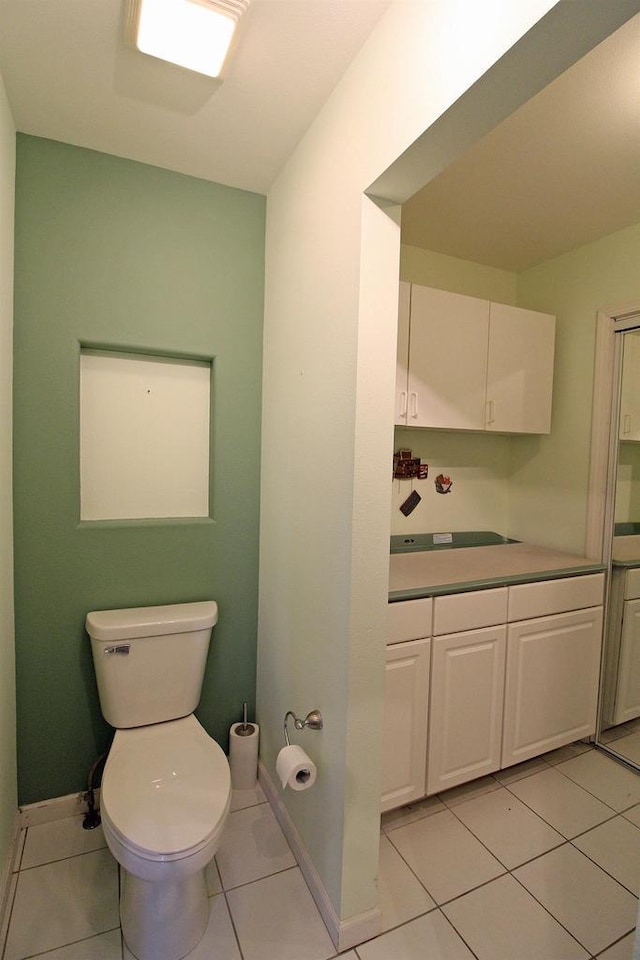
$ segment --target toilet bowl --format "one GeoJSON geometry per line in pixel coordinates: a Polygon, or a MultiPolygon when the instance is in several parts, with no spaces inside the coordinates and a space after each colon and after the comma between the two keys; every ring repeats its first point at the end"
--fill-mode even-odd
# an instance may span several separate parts
{"type": "Polygon", "coordinates": [[[205,871],[220,842],[230,805],[231,781],[228,760],[219,745],[208,735],[193,713],[199,702],[212,628],[217,620],[217,605],[213,600],[190,603],[93,612],[86,617],[103,717],[116,729],[103,774],[101,789],[101,813],[105,838],[121,869],[120,916],[123,936],[131,953],[139,960],[180,960],[191,952],[203,936],[210,916],[205,871]]]}
{"type": "Polygon", "coordinates": [[[124,938],[131,952],[141,960],[175,960],[195,947],[206,930],[209,911],[205,872],[218,847],[230,806],[231,788],[228,761],[221,748],[211,739],[193,715],[180,719],[116,732],[103,775],[101,791],[101,811],[105,840],[124,871],[121,898],[121,920],[124,938]]]}

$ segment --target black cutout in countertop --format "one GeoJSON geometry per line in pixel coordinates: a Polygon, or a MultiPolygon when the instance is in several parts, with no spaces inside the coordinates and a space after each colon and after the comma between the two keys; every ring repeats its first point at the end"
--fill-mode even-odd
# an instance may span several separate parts
{"type": "Polygon", "coordinates": [[[426,551],[452,549],[466,547],[485,546],[516,543],[520,541],[507,538],[490,531],[467,531],[463,532],[443,533],[429,533],[398,535],[390,536],[390,554],[426,551]]]}

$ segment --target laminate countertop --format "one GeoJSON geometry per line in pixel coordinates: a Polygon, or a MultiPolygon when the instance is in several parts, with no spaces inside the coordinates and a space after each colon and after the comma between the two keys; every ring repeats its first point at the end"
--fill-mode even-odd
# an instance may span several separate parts
{"type": "Polygon", "coordinates": [[[613,536],[612,562],[614,566],[627,567],[631,568],[640,566],[640,535],[613,536]]]}
{"type": "Polygon", "coordinates": [[[606,568],[603,564],[584,557],[525,543],[503,543],[496,545],[464,547],[448,550],[431,550],[390,554],[389,602],[483,589],[499,586],[602,572],[606,568]]]}

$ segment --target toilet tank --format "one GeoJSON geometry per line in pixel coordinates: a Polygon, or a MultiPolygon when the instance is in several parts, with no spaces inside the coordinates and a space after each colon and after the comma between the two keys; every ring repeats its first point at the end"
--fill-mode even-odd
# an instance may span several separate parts
{"type": "Polygon", "coordinates": [[[217,622],[218,608],[214,600],[189,603],[89,612],[86,617],[86,629],[90,639],[102,713],[107,722],[117,728],[138,727],[187,716],[194,711],[199,702],[212,627],[217,622]]]}

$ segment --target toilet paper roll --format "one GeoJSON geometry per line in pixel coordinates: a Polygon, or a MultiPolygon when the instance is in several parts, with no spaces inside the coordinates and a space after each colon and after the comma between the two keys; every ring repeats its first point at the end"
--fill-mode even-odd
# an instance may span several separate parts
{"type": "Polygon", "coordinates": [[[288,786],[292,789],[298,791],[309,789],[315,782],[317,773],[316,766],[303,749],[297,745],[289,745],[280,750],[276,762],[276,771],[283,788],[288,786]]]}
{"type": "Polygon", "coordinates": [[[259,726],[254,723],[247,723],[245,728],[243,722],[232,724],[230,729],[229,752],[229,759],[231,774],[231,784],[234,789],[251,789],[256,786],[257,778],[258,751],[259,743],[259,726]]]}

